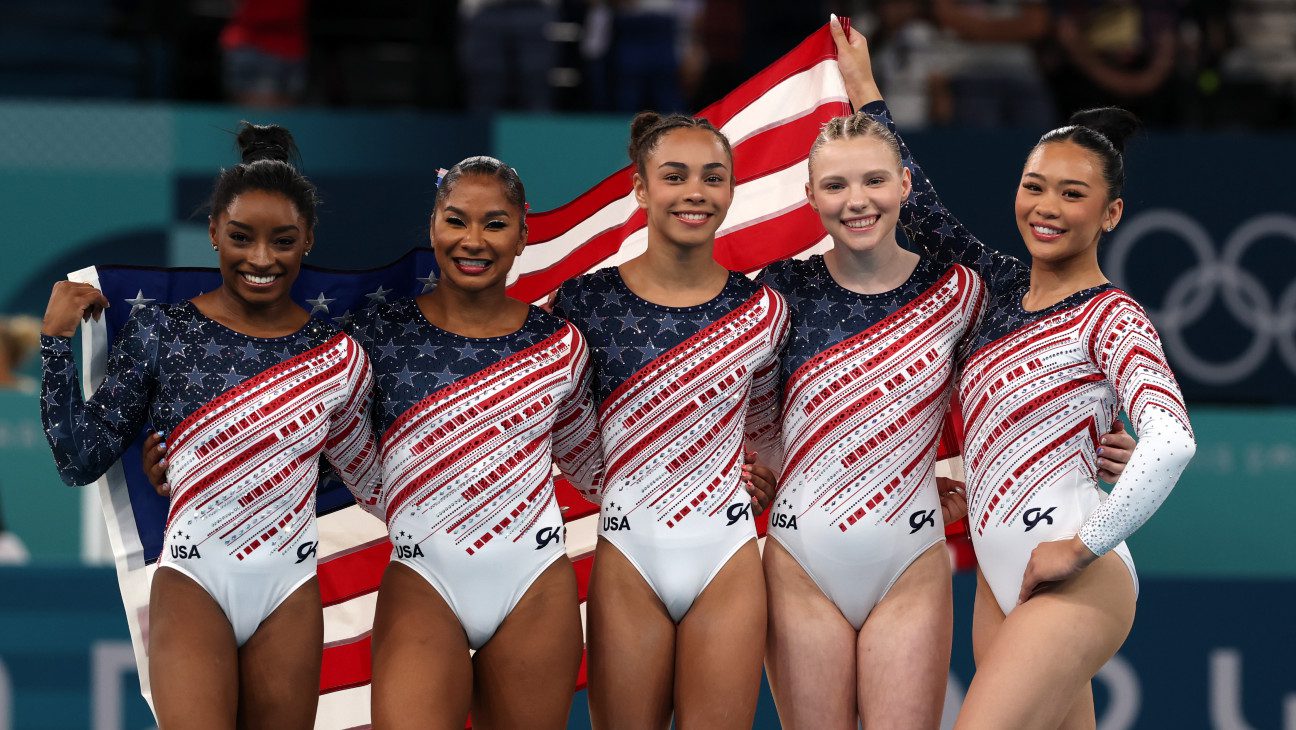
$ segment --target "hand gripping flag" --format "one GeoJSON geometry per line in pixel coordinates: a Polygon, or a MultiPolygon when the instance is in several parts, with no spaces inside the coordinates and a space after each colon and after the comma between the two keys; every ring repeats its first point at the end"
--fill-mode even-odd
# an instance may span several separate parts
{"type": "MultiPolygon", "coordinates": [[[[823,123],[850,110],[827,27],[701,113],[727,134],[733,144],[737,190],[726,221],[718,233],[715,257],[729,269],[753,273],[772,261],[826,250],[831,242],[804,195],[808,149],[823,123]]],[[[392,552],[383,525],[354,505],[346,488],[324,472],[319,487],[319,580],[324,607],[325,637],[317,728],[350,728],[369,725],[370,632],[380,578],[392,552]]],[[[568,278],[628,260],[646,249],[646,221],[631,192],[631,169],[628,165],[561,208],[529,216],[529,245],[516,263],[510,294],[525,301],[540,301],[568,278]]],[[[138,440],[98,484],[145,697],[152,704],[147,674],[147,604],[149,584],[161,548],[167,503],[157,496],[142,472],[138,440]]],[[[97,285],[113,304],[101,321],[82,327],[83,365],[87,396],[102,379],[108,347],[136,304],[183,301],[219,285],[219,273],[208,269],[162,269],[110,266],[77,271],[71,278],[97,285]]],[[[294,288],[294,298],[316,316],[344,325],[355,312],[377,303],[430,291],[438,275],[430,249],[415,249],[387,267],[350,273],[305,266],[294,288]]],[[[597,529],[597,507],[583,500],[571,486],[558,479],[557,493],[568,529],[568,549],[576,568],[581,602],[585,599],[597,529]]],[[[942,435],[939,472],[962,479],[956,434],[949,423],[942,435]]]]}

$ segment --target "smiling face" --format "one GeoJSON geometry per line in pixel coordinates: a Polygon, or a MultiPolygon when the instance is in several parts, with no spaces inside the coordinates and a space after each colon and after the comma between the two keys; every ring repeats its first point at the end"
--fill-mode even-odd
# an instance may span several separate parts
{"type": "Polygon", "coordinates": [[[438,286],[447,286],[473,293],[504,287],[515,258],[523,252],[526,235],[522,209],[510,202],[500,181],[490,176],[469,173],[460,177],[440,203],[432,218],[431,239],[441,276],[438,286]]]}
{"type": "Polygon", "coordinates": [[[733,200],[734,188],[731,159],[715,133],[702,128],[680,128],[664,134],[645,161],[643,173],[634,174],[634,193],[640,208],[647,211],[650,240],[655,236],[680,246],[713,245],[716,232],[722,223],[733,200]]]}
{"type": "Polygon", "coordinates": [[[1119,223],[1123,208],[1122,199],[1108,200],[1101,158],[1071,141],[1044,143],[1036,147],[1027,159],[1016,197],[1015,210],[1018,228],[1033,258],[1038,261],[1055,264],[1083,257],[1096,257],[1096,249],[1101,233],[1119,223]]]}
{"type": "Polygon", "coordinates": [[[812,208],[816,211],[835,244],[857,252],[871,251],[881,244],[888,243],[895,245],[895,230],[900,209],[910,192],[910,172],[902,167],[894,151],[875,136],[839,138],[826,142],[816,150],[811,167],[811,179],[806,185],[806,193],[812,208]]]}
{"type": "Polygon", "coordinates": [[[313,234],[294,204],[282,194],[258,190],[248,190],[235,197],[225,211],[217,212],[209,222],[209,235],[212,242],[217,248],[224,289],[228,294],[250,306],[262,307],[287,301],[293,284],[300,270],[302,258],[313,244],[313,234]]]}

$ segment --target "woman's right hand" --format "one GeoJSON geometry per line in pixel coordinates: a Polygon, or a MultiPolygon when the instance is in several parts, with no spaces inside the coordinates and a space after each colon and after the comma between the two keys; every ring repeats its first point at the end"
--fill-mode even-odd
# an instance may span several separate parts
{"type": "Polygon", "coordinates": [[[849,39],[834,15],[829,23],[831,32],[837,51],[838,68],[843,78],[848,96],[852,105],[857,109],[868,103],[881,100],[883,98],[873,74],[867,41],[863,34],[852,29],[849,39]]]}
{"type": "Polygon", "coordinates": [[[98,320],[100,313],[110,305],[105,296],[91,284],[65,281],[55,283],[42,324],[42,335],[69,338],[74,335],[80,322],[92,318],[98,320]]]}
{"type": "Polygon", "coordinates": [[[964,483],[944,477],[936,477],[938,494],[941,505],[944,524],[947,526],[963,519],[967,516],[968,508],[964,483]]]}

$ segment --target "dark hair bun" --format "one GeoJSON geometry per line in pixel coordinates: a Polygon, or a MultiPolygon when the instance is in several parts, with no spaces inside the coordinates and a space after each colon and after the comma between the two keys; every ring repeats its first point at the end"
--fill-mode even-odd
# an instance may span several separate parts
{"type": "Polygon", "coordinates": [[[241,154],[241,160],[245,165],[260,160],[276,160],[291,164],[293,159],[297,156],[297,148],[291,133],[286,129],[277,125],[258,125],[243,121],[240,126],[236,141],[241,154]]]}
{"type": "Polygon", "coordinates": [[[630,126],[630,139],[628,147],[628,153],[631,160],[637,162],[640,158],[640,154],[646,134],[663,119],[662,115],[654,111],[641,111],[632,120],[630,126]]]}
{"type": "Polygon", "coordinates": [[[301,159],[290,131],[277,125],[256,125],[245,121],[240,124],[236,139],[241,158],[241,164],[222,170],[215,182],[209,204],[211,215],[216,216],[226,211],[234,199],[246,191],[257,190],[283,195],[294,204],[309,228],[314,228],[319,200],[315,186],[301,174],[293,160],[301,159]]]}
{"type": "Polygon", "coordinates": [[[1069,123],[1091,129],[1105,136],[1117,151],[1123,154],[1127,140],[1141,129],[1143,125],[1137,116],[1127,110],[1117,107],[1102,107],[1077,111],[1069,118],[1069,123]]]}

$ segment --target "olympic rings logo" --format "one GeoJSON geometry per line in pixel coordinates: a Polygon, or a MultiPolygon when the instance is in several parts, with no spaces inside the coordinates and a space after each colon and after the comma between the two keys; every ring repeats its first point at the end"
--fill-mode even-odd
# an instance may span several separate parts
{"type": "Polygon", "coordinates": [[[1209,233],[1194,219],[1176,210],[1156,209],[1141,213],[1121,226],[1106,248],[1104,269],[1116,284],[1125,287],[1127,258],[1140,239],[1152,233],[1167,233],[1181,240],[1197,259],[1195,265],[1178,276],[1169,287],[1160,308],[1146,307],[1176,367],[1198,382],[1214,385],[1238,384],[1262,366],[1274,346],[1291,373],[1296,374],[1296,277],[1275,300],[1261,281],[1239,264],[1244,253],[1256,242],[1267,237],[1284,237],[1296,243],[1296,217],[1279,213],[1257,215],[1235,230],[1218,253],[1209,233]],[[1250,343],[1237,355],[1224,361],[1203,359],[1188,347],[1183,332],[1208,311],[1218,296],[1237,323],[1251,331],[1250,343]]]}

